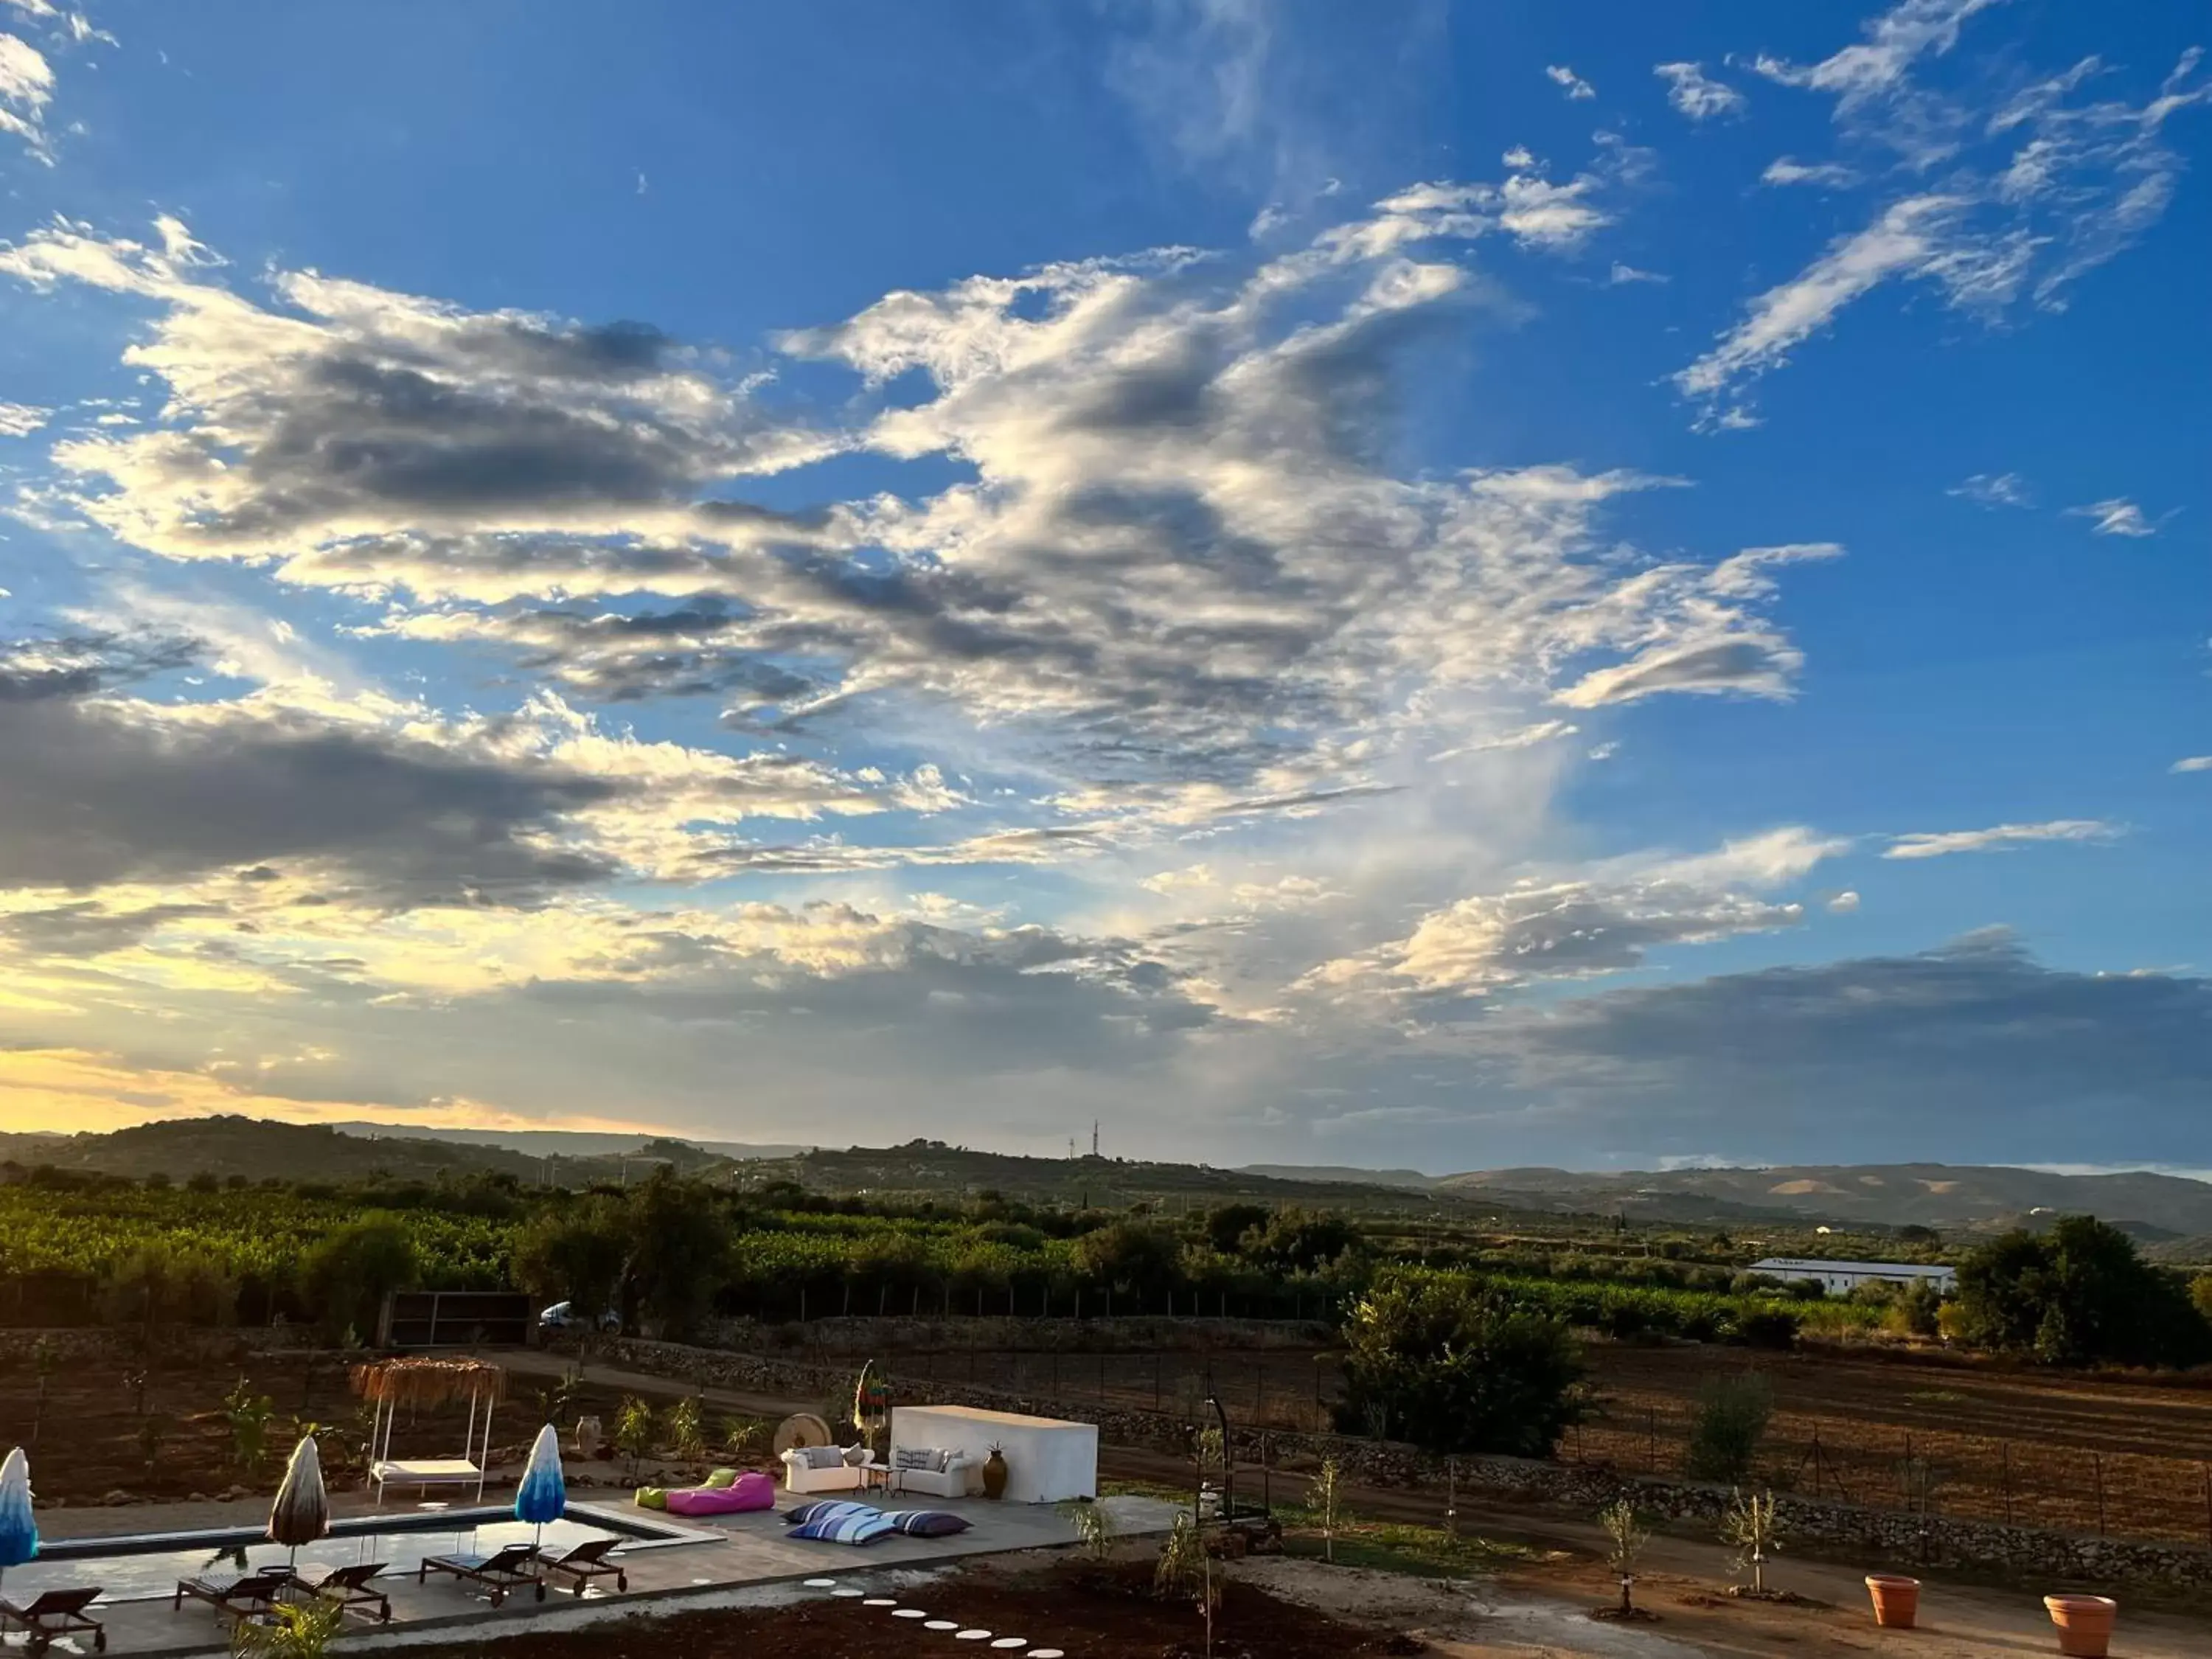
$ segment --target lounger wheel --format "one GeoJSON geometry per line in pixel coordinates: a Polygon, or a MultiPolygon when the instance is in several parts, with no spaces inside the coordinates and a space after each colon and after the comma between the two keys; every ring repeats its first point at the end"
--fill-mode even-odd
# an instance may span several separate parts
{"type": "Polygon", "coordinates": [[[95,1650],[100,1651],[105,1651],[107,1644],[104,1630],[94,1632],[94,1643],[95,1650]]]}
{"type": "Polygon", "coordinates": [[[502,1605],[506,1592],[503,1589],[495,1588],[489,1592],[489,1605],[495,1608],[502,1605]]]}
{"type": "Polygon", "coordinates": [[[618,1592],[627,1592],[627,1580],[626,1572],[617,1572],[617,1585],[618,1592]]]}
{"type": "Polygon", "coordinates": [[[546,1588],[542,1581],[534,1585],[534,1599],[541,1602],[546,1598],[546,1588]]]}

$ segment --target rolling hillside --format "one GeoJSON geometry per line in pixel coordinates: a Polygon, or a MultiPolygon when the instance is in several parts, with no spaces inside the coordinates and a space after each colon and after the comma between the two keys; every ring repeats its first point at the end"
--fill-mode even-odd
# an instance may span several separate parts
{"type": "Polygon", "coordinates": [[[1474,1171],[1445,1178],[1440,1190],[1487,1196],[1519,1207],[1605,1208],[1638,1218],[1686,1219],[1696,1214],[1786,1215],[1797,1218],[1866,1224],[1996,1228],[2033,1218],[2038,1213],[2091,1212],[2153,1238],[2212,1232],[2212,1183],[2142,1171],[2106,1175],[2063,1175],[2008,1167],[1903,1164],[1692,1170],[1595,1175],[1548,1168],[1474,1171]]]}

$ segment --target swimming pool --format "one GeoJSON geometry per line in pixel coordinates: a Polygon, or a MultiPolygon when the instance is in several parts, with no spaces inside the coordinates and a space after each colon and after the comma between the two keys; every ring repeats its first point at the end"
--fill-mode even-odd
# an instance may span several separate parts
{"type": "MultiPolygon", "coordinates": [[[[47,1589],[97,1583],[105,1602],[168,1599],[179,1580],[204,1574],[228,1575],[247,1568],[283,1564],[293,1553],[265,1539],[259,1527],[194,1533],[58,1540],[45,1543],[37,1560],[6,1571],[3,1584],[10,1600],[21,1601],[47,1589]]],[[[507,1543],[530,1542],[540,1529],[514,1519],[511,1509],[486,1507],[418,1513],[386,1513],[349,1516],[334,1522],[331,1535],[299,1549],[295,1559],[303,1569],[383,1561],[386,1574],[412,1577],[423,1556],[455,1553],[490,1553],[507,1543]]],[[[618,1552],[706,1541],[726,1536],[580,1504],[543,1528],[543,1547],[556,1554],[586,1540],[613,1535],[629,1540],[618,1552]]]]}

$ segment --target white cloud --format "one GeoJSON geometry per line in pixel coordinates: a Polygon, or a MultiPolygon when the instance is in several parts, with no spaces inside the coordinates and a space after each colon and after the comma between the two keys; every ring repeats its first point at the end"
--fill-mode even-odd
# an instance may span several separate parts
{"type": "Polygon", "coordinates": [[[1976,473],[1946,490],[1947,494],[1985,507],[2028,507],[2033,504],[2032,493],[2025,479],[2018,473],[2009,471],[1999,474],[1976,473]]]}
{"type": "Polygon", "coordinates": [[[1802,163],[1785,155],[1771,162],[1761,174],[1761,182],[1771,185],[1811,185],[1834,187],[1845,187],[1859,183],[1861,175],[1853,168],[1837,162],[1802,163]]]}
{"type": "Polygon", "coordinates": [[[52,410],[20,404],[0,402],[0,437],[22,437],[38,430],[46,423],[52,413],[52,410]]]}
{"type": "Polygon", "coordinates": [[[1668,97],[1674,108],[1693,121],[1701,122],[1721,115],[1740,113],[1748,104],[1742,92],[1706,76],[1700,63],[1682,61],[1656,64],[1652,72],[1668,82],[1668,97]]]}
{"type": "Polygon", "coordinates": [[[2148,519],[2142,509],[2130,499],[2116,497],[2065,509],[2066,515],[2093,519],[2092,533],[2100,536],[2116,536],[2131,538],[2150,538],[2157,533],[2158,526],[2148,519]]]}
{"type": "Polygon", "coordinates": [[[1971,16],[2000,0],[1905,0],[1865,26],[1869,40],[1844,48],[1819,64],[1802,67],[1762,55],[1753,67],[1770,80],[1833,94],[1845,112],[1898,89],[1915,60],[1924,53],[1945,54],[1956,44],[1962,24],[1971,16]]]}
{"type": "Polygon", "coordinates": [[[1608,285],[1615,286],[1638,283],[1665,283],[1670,279],[1663,274],[1639,269],[1617,260],[1611,266],[1607,278],[1608,285]]]}
{"type": "Polygon", "coordinates": [[[2185,757],[2175,762],[2169,769],[2170,772],[2178,775],[2203,772],[2212,772],[2212,755],[2185,757]]]}
{"type": "Polygon", "coordinates": [[[1595,98],[1595,89],[1589,82],[1577,76],[1571,67],[1565,65],[1547,65],[1545,72],[1547,77],[1562,88],[1569,100],[1586,100],[1595,98]]]}
{"type": "Polygon", "coordinates": [[[1770,289],[1749,304],[1745,318],[1710,351],[1674,377],[1678,388],[1693,398],[1710,398],[1784,363],[1790,350],[1827,324],[1844,307],[1891,276],[1924,270],[1942,244],[1942,232],[1962,206],[1954,198],[1925,194],[1895,202],[1870,227],[1836,240],[1823,256],[1788,282],[1770,289]]]}
{"type": "MultiPolygon", "coordinates": [[[[2094,58],[1998,102],[1978,90],[1989,77],[1969,79],[1969,91],[1931,88],[1914,80],[1916,64],[1953,50],[1967,20],[1993,0],[1906,0],[1868,24],[1868,39],[1808,67],[1762,57],[1755,67],[1770,80],[1832,95],[1838,129],[1850,145],[1893,150],[1909,173],[1934,178],[1884,203],[1864,229],[1841,237],[1796,276],[1759,296],[1717,346],[1674,377],[1682,390],[1705,404],[1700,424],[1720,425],[1738,404],[1724,404],[1724,393],[1787,360],[1790,349],[1827,324],[1845,307],[1893,276],[1933,282],[1948,305],[1993,322],[2023,299],[2044,310],[2063,309],[2076,279],[2129,246],[2161,216],[2177,191],[2182,161],[2161,135],[2174,114],[2212,100],[2212,88],[2198,74],[2203,53],[2191,47],[2144,101],[2088,97],[2085,88],[2106,70],[2094,58]]],[[[1848,185],[1870,174],[1855,152],[1849,159],[1804,161],[1784,156],[1767,167],[1766,183],[1848,185]]]]}
{"type": "Polygon", "coordinates": [[[1501,892],[1469,897],[1426,915],[1409,936],[1323,965],[1307,976],[1306,988],[1327,993],[1376,988],[1395,993],[1480,994],[1532,979],[1584,977],[1638,968],[1651,950],[1669,944],[1693,944],[1797,925],[1803,906],[1761,896],[1800,878],[1849,844],[1792,825],[1689,858],[1620,860],[1568,879],[1533,875],[1501,892]]]}
{"type": "Polygon", "coordinates": [[[54,75],[47,59],[27,41],[14,34],[0,31],[0,131],[20,139],[33,157],[51,164],[52,158],[43,123],[54,88],[54,75]]]}
{"type": "Polygon", "coordinates": [[[2095,842],[2112,841],[2123,833],[2122,827],[2099,820],[2057,820],[2041,823],[2001,824],[1981,830],[1946,832],[1917,832],[1897,836],[1881,855],[1889,860],[1918,860],[1964,853],[2010,850],[2020,846],[2044,842],[2095,842]]]}
{"type": "Polygon", "coordinates": [[[1835,894],[1826,902],[1826,907],[1831,913],[1847,914],[1856,911],[1861,907],[1861,896],[1856,890],[1845,890],[1835,894]]]}

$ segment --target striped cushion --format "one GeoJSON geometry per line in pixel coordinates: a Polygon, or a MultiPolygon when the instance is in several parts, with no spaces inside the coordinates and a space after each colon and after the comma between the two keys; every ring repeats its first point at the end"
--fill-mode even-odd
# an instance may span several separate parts
{"type": "Polygon", "coordinates": [[[943,1452],[939,1449],[925,1447],[900,1447],[894,1449],[892,1467],[900,1471],[941,1472],[943,1452]]]}
{"type": "Polygon", "coordinates": [[[857,1514],[872,1516],[879,1513],[875,1505],[852,1500],[815,1500],[798,1505],[785,1512],[785,1519],[794,1525],[802,1525],[812,1522],[857,1514]]]}
{"type": "Polygon", "coordinates": [[[864,1512],[813,1519],[793,1528],[787,1534],[788,1538],[854,1545],[866,1544],[893,1534],[896,1529],[878,1512],[868,1510],[864,1512]]]}
{"type": "Polygon", "coordinates": [[[884,1512],[881,1517],[894,1531],[908,1535],[927,1537],[945,1536],[967,1530],[971,1523],[965,1517],[946,1511],[915,1510],[884,1512]]]}

